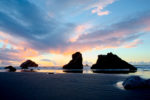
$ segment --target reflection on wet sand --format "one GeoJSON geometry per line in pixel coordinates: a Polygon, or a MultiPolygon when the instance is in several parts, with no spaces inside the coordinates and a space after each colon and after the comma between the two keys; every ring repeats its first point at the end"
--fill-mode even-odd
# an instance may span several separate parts
{"type": "Polygon", "coordinates": [[[37,72],[42,72],[55,73],[66,73],[62,71],[64,70],[37,70],[37,72]]]}
{"type": "Polygon", "coordinates": [[[32,69],[21,69],[20,72],[38,72],[32,69]]]}
{"type": "Polygon", "coordinates": [[[63,69],[63,72],[68,73],[83,73],[83,69],[63,69]]]}
{"type": "Polygon", "coordinates": [[[132,72],[128,70],[130,69],[91,69],[93,73],[105,73],[110,74],[108,73],[113,74],[124,74],[135,73],[137,71],[132,71],[132,72]]]}
{"type": "Polygon", "coordinates": [[[150,71],[144,71],[140,70],[134,73],[129,73],[129,75],[137,75],[141,76],[141,77],[146,79],[150,78],[150,71]]]}

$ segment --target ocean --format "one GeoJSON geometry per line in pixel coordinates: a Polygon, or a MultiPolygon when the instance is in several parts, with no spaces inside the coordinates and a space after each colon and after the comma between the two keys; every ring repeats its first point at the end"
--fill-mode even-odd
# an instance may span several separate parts
{"type": "MultiPolygon", "coordinates": [[[[120,75],[138,75],[144,78],[150,78],[150,65],[135,65],[136,69],[137,67],[137,72],[133,73],[123,74],[120,75]]],[[[54,67],[50,66],[52,67],[38,67],[36,68],[32,67],[28,69],[33,69],[34,72],[39,72],[48,73],[52,73],[56,74],[67,73],[63,71],[62,67],[58,67],[57,65],[57,67],[53,66],[54,67]]],[[[93,72],[89,66],[85,66],[83,69],[83,74],[105,74],[103,73],[93,73],[93,72]]],[[[8,72],[8,70],[3,67],[0,67],[0,72],[8,72]]],[[[22,69],[19,67],[14,67],[18,70],[15,72],[22,72],[22,69]]]]}

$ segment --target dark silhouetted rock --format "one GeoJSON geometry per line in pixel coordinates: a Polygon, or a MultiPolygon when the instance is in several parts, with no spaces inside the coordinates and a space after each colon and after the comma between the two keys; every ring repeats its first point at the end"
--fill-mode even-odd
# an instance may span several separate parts
{"type": "Polygon", "coordinates": [[[30,60],[28,60],[24,62],[19,66],[23,69],[27,69],[29,67],[39,67],[37,66],[39,65],[34,62],[30,60]]]}
{"type": "Polygon", "coordinates": [[[91,69],[114,69],[114,70],[118,69],[122,69],[123,70],[128,69],[128,71],[133,72],[134,72],[138,69],[136,68],[130,64],[118,57],[118,56],[111,53],[106,54],[108,55],[100,55],[99,54],[98,59],[96,63],[97,64],[92,65],[91,69]]]}
{"type": "Polygon", "coordinates": [[[4,68],[9,70],[9,72],[15,72],[16,70],[17,69],[12,66],[8,66],[4,68]]]}
{"type": "Polygon", "coordinates": [[[123,82],[122,86],[123,85],[125,89],[132,89],[145,88],[150,88],[150,79],[147,80],[142,78],[138,76],[132,76],[128,78],[123,82]]]}
{"type": "Polygon", "coordinates": [[[82,58],[82,54],[79,52],[77,52],[72,55],[72,60],[67,64],[62,67],[65,69],[83,69],[82,58]]]}

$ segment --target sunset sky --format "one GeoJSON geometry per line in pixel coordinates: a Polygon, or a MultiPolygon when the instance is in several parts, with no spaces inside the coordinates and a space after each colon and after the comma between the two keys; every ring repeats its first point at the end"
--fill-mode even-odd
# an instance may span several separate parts
{"type": "Polygon", "coordinates": [[[113,52],[123,59],[133,64],[150,64],[150,0],[0,0],[0,66],[4,66],[8,65],[19,66],[24,60],[31,59],[37,63],[41,66],[61,66],[67,63],[71,58],[71,54],[79,50],[83,55],[83,64],[94,64],[97,59],[97,55],[101,54],[105,54],[109,52],[113,52]]]}

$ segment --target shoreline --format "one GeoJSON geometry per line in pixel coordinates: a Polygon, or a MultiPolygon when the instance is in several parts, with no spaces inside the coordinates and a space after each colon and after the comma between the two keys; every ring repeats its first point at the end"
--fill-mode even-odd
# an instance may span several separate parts
{"type": "Polygon", "coordinates": [[[150,95],[149,94],[150,90],[122,90],[115,86],[117,82],[125,80],[128,77],[116,74],[82,74],[78,73],[74,74],[73,73],[67,74],[51,74],[43,73],[23,72],[19,73],[7,72],[3,72],[1,73],[0,74],[0,84],[1,82],[0,89],[0,98],[3,100],[54,100],[114,100],[112,99],[121,100],[134,100],[132,99],[139,100],[150,99],[150,95]]]}

